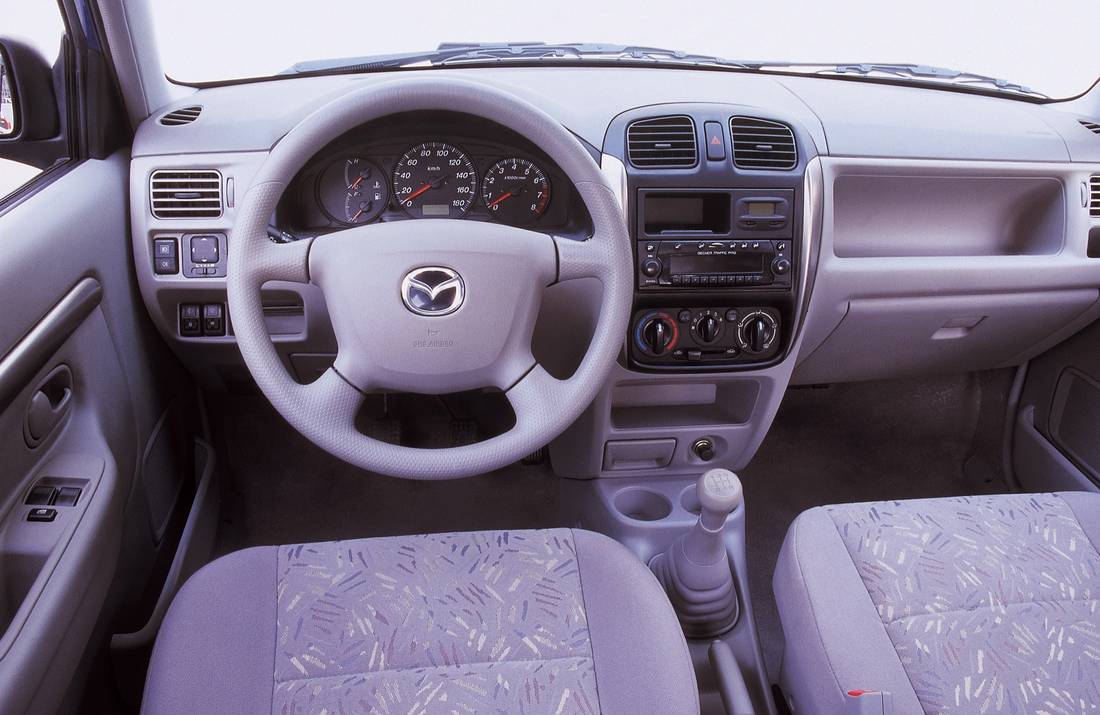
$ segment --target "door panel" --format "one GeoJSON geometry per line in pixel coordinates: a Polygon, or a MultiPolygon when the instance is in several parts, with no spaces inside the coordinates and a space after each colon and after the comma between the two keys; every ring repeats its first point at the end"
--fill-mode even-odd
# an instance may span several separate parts
{"type": "MultiPolygon", "coordinates": [[[[0,712],[55,712],[70,689],[79,687],[79,674],[99,645],[91,641],[98,623],[110,618],[110,590],[124,537],[131,540],[127,520],[145,525],[144,499],[135,499],[142,481],[156,477],[139,471],[139,456],[174,394],[190,387],[151,328],[137,298],[130,257],[127,216],[128,156],[120,155],[82,162],[0,217],[0,461],[0,712]]],[[[145,552],[156,550],[152,536],[145,532],[145,552]]]]}

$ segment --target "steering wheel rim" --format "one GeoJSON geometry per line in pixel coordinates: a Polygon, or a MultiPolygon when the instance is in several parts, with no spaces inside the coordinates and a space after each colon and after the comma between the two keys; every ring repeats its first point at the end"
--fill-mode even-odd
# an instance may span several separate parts
{"type": "MultiPolygon", "coordinates": [[[[230,237],[227,282],[229,310],[240,351],[257,384],[278,412],[308,439],[335,456],[365,470],[410,479],[433,480],[472,476],[504,467],[548,443],[573,422],[594,398],[618,358],[628,322],[632,293],[632,251],[618,200],[591,155],[569,131],[540,109],[503,91],[463,80],[419,78],[393,81],[353,90],[315,111],[283,137],[260,167],[243,199],[230,237]],[[578,241],[513,229],[509,239],[524,242],[529,255],[513,256],[511,266],[531,265],[527,279],[548,284],[587,276],[603,283],[598,318],[588,351],[571,377],[558,381],[534,361],[524,370],[522,353],[502,372],[482,357],[466,380],[506,381],[523,371],[513,385],[500,384],[517,417],[511,430],[476,444],[440,449],[409,448],[376,440],[359,432],[353,425],[366,389],[407,384],[411,376],[390,368],[388,382],[370,379],[370,359],[346,360],[344,372],[361,372],[365,377],[342,375],[340,362],[312,384],[303,385],[292,379],[266,331],[260,289],[268,281],[316,282],[323,288],[337,334],[339,353],[371,350],[352,309],[339,309],[329,292],[339,285],[344,296],[356,277],[348,271],[370,272],[355,247],[370,243],[371,225],[288,244],[274,244],[267,236],[267,224],[281,195],[302,166],[332,140],[369,121],[406,111],[452,111],[482,117],[512,128],[547,153],[575,186],[593,221],[592,237],[578,241]]],[[[400,241],[440,242],[441,227],[452,233],[473,222],[426,219],[381,224],[396,233],[384,263],[402,266],[396,255],[400,241]]],[[[529,349],[532,325],[499,337],[501,355],[529,349]]],[[[520,286],[521,320],[536,310],[545,285],[532,285],[529,297],[520,286]]],[[[499,224],[484,224],[494,228],[478,235],[505,248],[499,224]]],[[[411,315],[398,318],[404,326],[442,319],[411,315]]],[[[400,292],[375,294],[375,301],[401,301],[400,292]]],[[[397,363],[376,347],[371,359],[397,363]]],[[[386,275],[379,282],[384,286],[405,276],[386,275]]],[[[431,391],[441,392],[449,383],[441,380],[431,391]]],[[[463,261],[456,245],[450,256],[463,261]]]]}

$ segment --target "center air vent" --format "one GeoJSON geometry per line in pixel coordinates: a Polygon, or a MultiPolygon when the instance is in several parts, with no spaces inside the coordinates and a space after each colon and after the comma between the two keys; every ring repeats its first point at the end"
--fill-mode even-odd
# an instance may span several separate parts
{"type": "Polygon", "coordinates": [[[160,219],[217,218],[222,214],[221,189],[221,176],[218,171],[208,170],[196,170],[192,171],[154,171],[150,181],[150,199],[153,216],[160,219]]]}
{"type": "Polygon", "coordinates": [[[1089,208],[1090,216],[1095,217],[1100,217],[1100,175],[1095,175],[1090,177],[1090,195],[1089,208]]]}
{"type": "Polygon", "coordinates": [[[697,147],[694,121],[688,116],[669,116],[637,121],[630,124],[627,130],[627,147],[629,160],[632,165],[639,168],[690,168],[697,164],[697,147]]]}
{"type": "Polygon", "coordinates": [[[169,126],[176,126],[188,124],[195,121],[199,116],[203,108],[196,105],[182,108],[172,111],[162,116],[159,121],[162,125],[169,126]]]}
{"type": "Polygon", "coordinates": [[[1100,124],[1099,124],[1084,120],[1079,120],[1080,124],[1090,131],[1096,134],[1100,135],[1100,124]]]}
{"type": "Polygon", "coordinates": [[[778,122],[748,117],[731,117],[730,124],[733,146],[734,166],[742,169],[787,170],[794,169],[798,162],[796,146],[792,129],[788,126],[778,122]]]}

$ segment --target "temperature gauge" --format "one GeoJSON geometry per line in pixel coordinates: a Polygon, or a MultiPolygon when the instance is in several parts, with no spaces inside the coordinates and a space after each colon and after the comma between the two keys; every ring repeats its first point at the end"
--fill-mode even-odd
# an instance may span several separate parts
{"type": "Polygon", "coordinates": [[[332,162],[320,175],[317,187],[318,200],[324,213],[335,222],[345,225],[357,225],[369,222],[378,217],[385,208],[389,199],[388,182],[375,164],[361,156],[348,156],[332,162]]]}

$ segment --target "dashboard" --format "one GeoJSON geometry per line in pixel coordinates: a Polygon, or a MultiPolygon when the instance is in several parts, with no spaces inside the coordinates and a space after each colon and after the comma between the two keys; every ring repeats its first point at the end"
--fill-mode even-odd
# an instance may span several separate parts
{"type": "Polygon", "coordinates": [[[278,241],[315,236],[344,228],[380,222],[445,218],[496,222],[532,230],[584,238],[589,222],[582,203],[577,200],[574,188],[555,164],[529,141],[500,125],[470,117],[435,113],[399,115],[388,122],[362,126],[321,151],[299,173],[277,210],[272,234],[278,241]]]}
{"type": "MultiPolygon", "coordinates": [[[[568,128],[590,152],[619,200],[634,252],[633,309],[620,360],[587,415],[551,447],[556,472],[573,476],[643,476],[692,472],[712,457],[737,470],[753,458],[788,387],[961,372],[1022,364],[1100,317],[1100,137],[1089,130],[1078,108],[858,81],[651,68],[501,68],[445,70],[444,75],[506,91],[534,105],[568,128]],[[696,153],[659,167],[645,158],[647,139],[686,141],[696,153]],[[776,133],[794,152],[769,166],[752,165],[760,149],[777,150],[776,133]]],[[[130,159],[132,241],[139,285],[152,319],[173,349],[204,385],[224,389],[249,380],[235,341],[225,290],[226,257],[241,200],[271,149],[309,113],[355,88],[439,71],[281,79],[200,90],[140,124],[130,159]],[[158,212],[159,186],[180,179],[196,184],[196,197],[211,187],[219,207],[199,216],[183,205],[158,212]],[[200,105],[199,118],[184,126],[160,124],[163,113],[200,105]]],[[[502,123],[445,112],[399,114],[361,126],[312,156],[282,194],[269,231],[277,242],[330,233],[352,226],[440,218],[495,222],[562,237],[584,239],[592,226],[578,192],[557,165],[526,137],[502,123]]],[[[321,290],[307,283],[265,287],[265,319],[280,357],[303,383],[325,371],[338,351],[321,290]]],[[[599,282],[567,281],[547,289],[532,346],[540,361],[558,355],[565,376],[583,353],[596,319],[586,311],[599,282]]]]}

